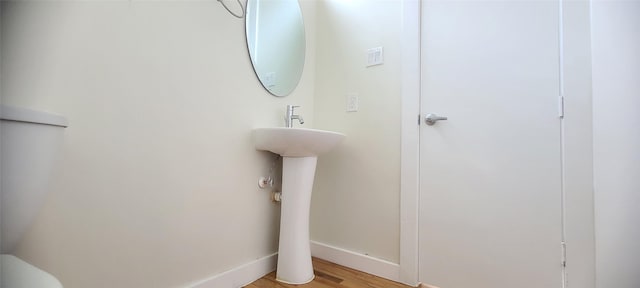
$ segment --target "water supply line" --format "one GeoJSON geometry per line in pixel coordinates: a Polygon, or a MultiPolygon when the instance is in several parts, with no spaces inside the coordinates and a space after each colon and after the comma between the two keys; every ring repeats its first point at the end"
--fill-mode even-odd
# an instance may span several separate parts
{"type": "Polygon", "coordinates": [[[242,13],[239,15],[228,8],[229,7],[225,4],[224,0],[216,0],[221,3],[224,8],[232,15],[237,18],[241,19],[245,17],[246,11],[245,7],[243,6],[240,0],[236,0],[241,9],[242,13]]]}

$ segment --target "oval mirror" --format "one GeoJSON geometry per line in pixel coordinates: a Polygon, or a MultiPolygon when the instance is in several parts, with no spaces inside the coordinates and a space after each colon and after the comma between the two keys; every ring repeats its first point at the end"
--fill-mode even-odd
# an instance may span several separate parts
{"type": "Polygon", "coordinates": [[[300,79],[303,69],[305,58],[305,33],[301,10],[297,0],[248,0],[246,6],[246,34],[248,49],[255,73],[266,90],[276,96],[286,96],[294,90],[300,79]]]}

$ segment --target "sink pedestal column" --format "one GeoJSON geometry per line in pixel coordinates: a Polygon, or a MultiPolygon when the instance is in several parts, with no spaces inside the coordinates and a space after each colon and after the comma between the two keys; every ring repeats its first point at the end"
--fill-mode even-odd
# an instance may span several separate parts
{"type": "Polygon", "coordinates": [[[283,157],[283,173],[281,203],[281,216],[277,273],[276,277],[278,281],[291,284],[303,284],[312,281],[314,276],[311,258],[309,232],[309,218],[312,190],[316,167],[317,157],[283,157]]]}

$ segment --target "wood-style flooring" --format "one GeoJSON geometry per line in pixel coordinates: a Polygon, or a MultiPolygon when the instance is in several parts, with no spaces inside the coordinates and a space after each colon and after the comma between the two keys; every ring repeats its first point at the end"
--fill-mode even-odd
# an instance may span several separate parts
{"type": "Polygon", "coordinates": [[[244,287],[246,288],[280,288],[293,287],[316,288],[410,288],[411,286],[405,285],[349,268],[319,259],[313,257],[313,266],[316,277],[312,282],[302,285],[292,285],[286,284],[276,281],[275,271],[267,275],[244,287]]]}

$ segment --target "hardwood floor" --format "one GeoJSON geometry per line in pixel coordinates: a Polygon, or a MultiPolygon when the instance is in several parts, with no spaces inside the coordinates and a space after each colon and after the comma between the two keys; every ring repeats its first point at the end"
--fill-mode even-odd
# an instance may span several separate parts
{"type": "Polygon", "coordinates": [[[349,268],[319,259],[313,257],[313,266],[316,277],[312,282],[302,285],[291,285],[278,282],[275,278],[275,271],[244,287],[246,288],[280,288],[293,287],[316,288],[410,288],[411,286],[405,285],[349,268]]]}

